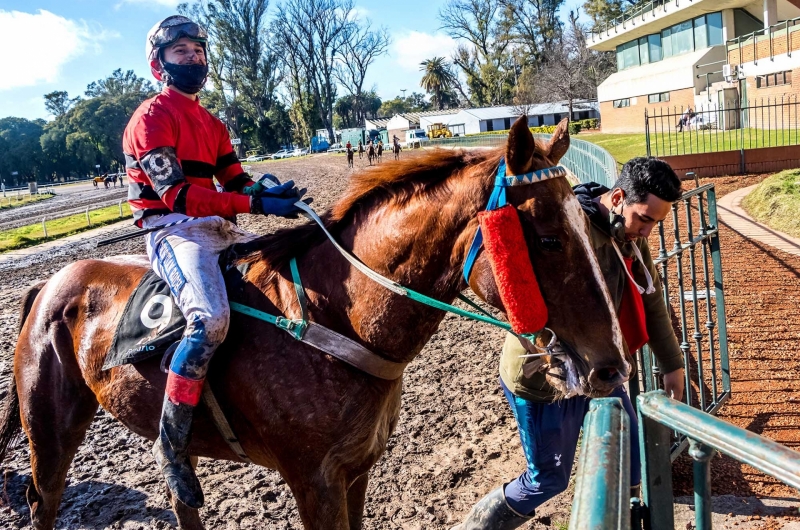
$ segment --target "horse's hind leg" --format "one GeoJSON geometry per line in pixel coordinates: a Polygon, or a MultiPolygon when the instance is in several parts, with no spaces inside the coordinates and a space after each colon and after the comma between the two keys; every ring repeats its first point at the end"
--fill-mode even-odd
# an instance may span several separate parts
{"type": "MultiPolygon", "coordinates": [[[[165,486],[166,492],[171,505],[178,521],[180,530],[205,530],[200,518],[198,510],[187,506],[178,500],[171,492],[169,488],[165,486]]],[[[198,463],[198,457],[194,456],[190,456],[190,463],[195,470],[198,463]]]]}
{"type": "Polygon", "coordinates": [[[348,521],[348,493],[345,484],[334,479],[334,483],[329,483],[320,471],[314,476],[302,479],[302,483],[291,487],[297,503],[299,514],[306,530],[348,530],[352,528],[348,521]]]}
{"type": "Polygon", "coordinates": [[[18,348],[15,371],[20,402],[20,410],[23,427],[29,439],[32,482],[28,487],[26,495],[31,514],[31,525],[38,530],[51,530],[54,526],[58,509],[65,486],[66,477],[71,463],[99,406],[96,398],[84,381],[74,360],[56,354],[50,344],[41,355],[27,355],[18,348]]]}
{"type": "Polygon", "coordinates": [[[347,491],[347,505],[349,524],[350,530],[361,530],[366,495],[369,479],[368,474],[366,473],[356,479],[347,491]]]}

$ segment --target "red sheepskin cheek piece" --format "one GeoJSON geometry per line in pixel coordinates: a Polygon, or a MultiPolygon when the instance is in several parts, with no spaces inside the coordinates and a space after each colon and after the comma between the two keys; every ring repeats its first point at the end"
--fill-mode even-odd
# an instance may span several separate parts
{"type": "Polygon", "coordinates": [[[528,254],[528,250],[516,208],[510,205],[495,210],[480,212],[478,216],[483,236],[484,244],[493,272],[496,283],[512,329],[516,334],[535,333],[545,327],[548,317],[548,313],[528,254]]]}

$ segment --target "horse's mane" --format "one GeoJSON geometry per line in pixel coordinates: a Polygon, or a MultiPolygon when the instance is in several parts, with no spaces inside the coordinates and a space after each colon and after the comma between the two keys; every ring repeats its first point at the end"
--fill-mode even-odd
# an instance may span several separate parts
{"type": "MultiPolygon", "coordinates": [[[[328,230],[335,235],[340,227],[348,221],[356,210],[391,201],[398,206],[405,204],[413,197],[424,194],[432,194],[441,189],[450,176],[467,168],[483,162],[499,162],[501,151],[487,151],[471,152],[461,149],[453,150],[435,149],[420,156],[380,166],[373,167],[353,175],[345,192],[337,202],[320,216],[328,230]]],[[[295,227],[280,229],[273,233],[262,236],[247,245],[249,253],[241,261],[251,263],[264,260],[274,272],[287,263],[293,257],[298,257],[327,238],[313,220],[295,227]]]]}

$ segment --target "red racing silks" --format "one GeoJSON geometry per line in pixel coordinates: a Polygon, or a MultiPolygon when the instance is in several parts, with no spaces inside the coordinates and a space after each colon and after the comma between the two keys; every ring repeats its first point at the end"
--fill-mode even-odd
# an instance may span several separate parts
{"type": "Polygon", "coordinates": [[[166,387],[166,394],[170,400],[175,404],[183,404],[192,406],[196,406],[200,399],[204,382],[204,379],[198,380],[193,380],[179,375],[169,370],[166,387]]]}
{"type": "Polygon", "coordinates": [[[537,332],[545,327],[548,317],[548,312],[539,287],[528,253],[528,248],[526,244],[516,208],[510,204],[498,209],[480,212],[478,216],[483,236],[484,246],[491,265],[497,287],[509,321],[514,332],[520,334],[537,332]]]}
{"type": "Polygon", "coordinates": [[[632,354],[643,346],[648,342],[649,338],[646,327],[646,321],[642,296],[637,289],[635,285],[631,282],[633,257],[624,257],[626,267],[630,276],[626,278],[626,282],[619,310],[618,318],[622,332],[628,346],[628,350],[632,354]]]}

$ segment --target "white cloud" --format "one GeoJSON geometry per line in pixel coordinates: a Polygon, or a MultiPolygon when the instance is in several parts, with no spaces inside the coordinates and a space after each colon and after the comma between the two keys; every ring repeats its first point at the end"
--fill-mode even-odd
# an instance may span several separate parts
{"type": "Polygon", "coordinates": [[[392,48],[398,64],[402,69],[411,72],[419,72],[421,62],[436,56],[450,58],[458,43],[449,36],[440,33],[430,34],[414,31],[394,36],[392,48]]]}
{"type": "Polygon", "coordinates": [[[116,35],[98,28],[90,28],[86,22],[70,20],[41,9],[35,14],[13,11],[0,10],[0,49],[5,50],[0,56],[0,90],[55,82],[63,65],[91,49],[99,52],[99,42],[116,35]]]}

